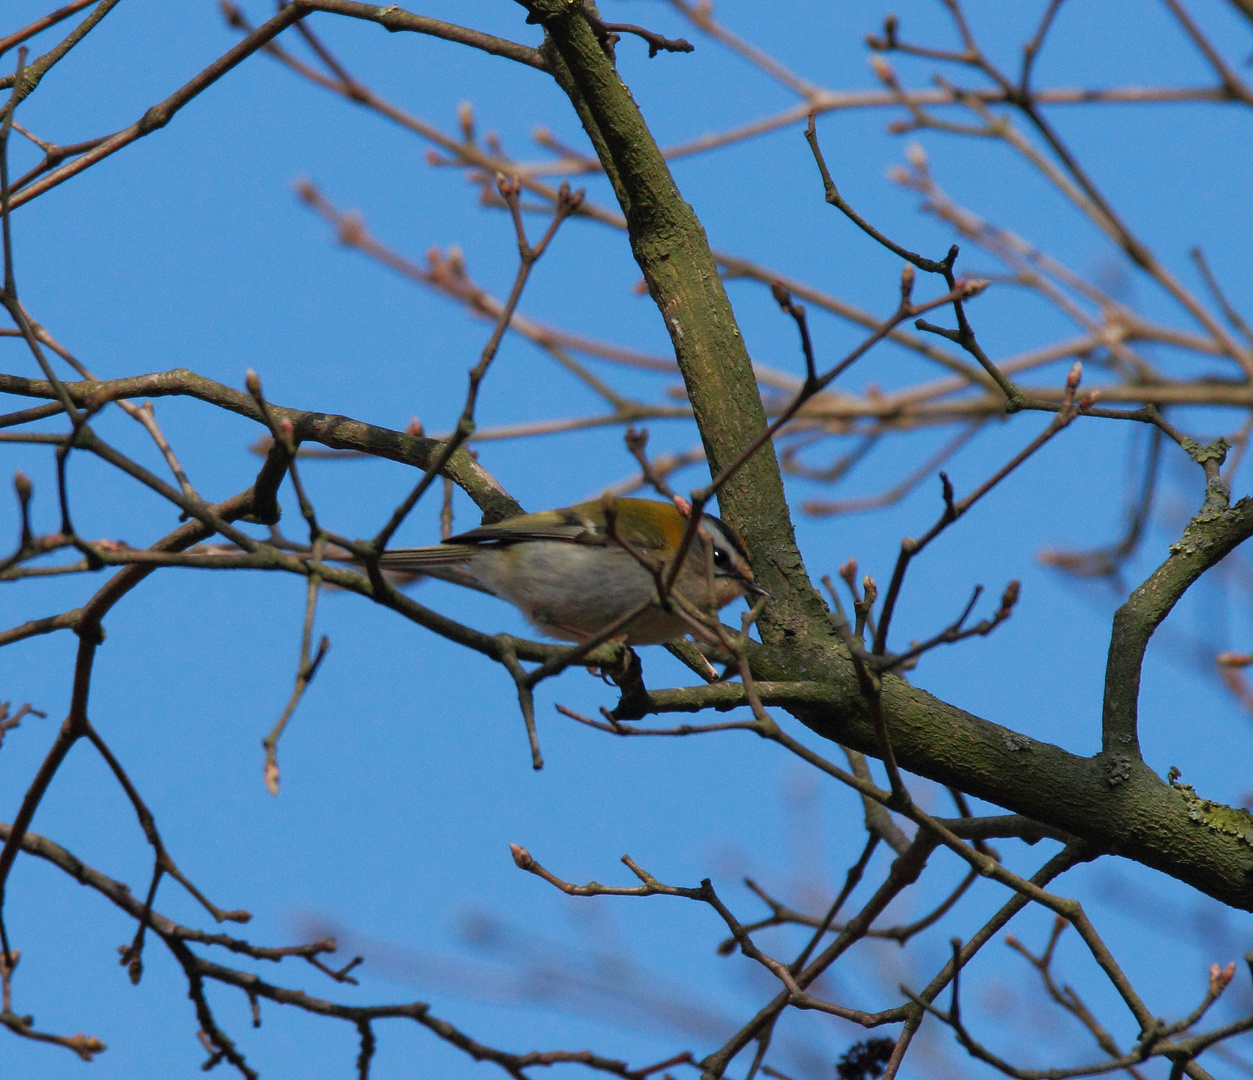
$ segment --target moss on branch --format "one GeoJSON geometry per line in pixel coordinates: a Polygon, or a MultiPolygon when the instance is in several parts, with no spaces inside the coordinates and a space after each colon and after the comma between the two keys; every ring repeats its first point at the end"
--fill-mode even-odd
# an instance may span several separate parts
{"type": "MultiPolygon", "coordinates": [[[[1121,855],[1159,870],[1233,906],[1253,911],[1253,850],[1240,829],[1218,828],[1212,823],[1230,821],[1189,789],[1190,802],[1139,760],[1126,754],[1084,757],[975,716],[889,675],[883,679],[883,713],[897,761],[903,768],[1086,840],[1096,852],[1121,855]],[[1202,801],[1210,810],[1203,816],[1195,811],[1202,801]]],[[[879,748],[870,711],[850,664],[832,647],[826,666],[810,653],[802,680],[789,681],[768,649],[755,653],[754,667],[765,669],[757,689],[764,705],[782,707],[822,737],[877,757],[879,748]]],[[[652,692],[654,712],[725,711],[747,705],[742,686],[726,683],[652,692]]]]}

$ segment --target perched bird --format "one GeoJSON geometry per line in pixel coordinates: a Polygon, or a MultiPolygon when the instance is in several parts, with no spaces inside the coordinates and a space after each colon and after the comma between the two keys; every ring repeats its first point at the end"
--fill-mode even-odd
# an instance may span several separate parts
{"type": "MultiPolygon", "coordinates": [[[[660,606],[654,576],[626,546],[660,568],[678,552],[690,518],[673,503],[621,497],[612,502],[613,528],[601,499],[566,508],[522,515],[451,537],[439,545],[386,551],[379,562],[384,569],[430,576],[477,588],[511,602],[543,633],[562,640],[585,641],[651,599],[654,604],[629,622],[618,634],[630,645],[656,644],[682,637],[691,627],[679,615],[660,606]]],[[[673,585],[674,592],[699,608],[706,608],[711,594],[707,543],[712,547],[712,597],[719,608],[746,594],[770,596],[755,580],[743,544],[729,526],[706,513],[673,585]]]]}

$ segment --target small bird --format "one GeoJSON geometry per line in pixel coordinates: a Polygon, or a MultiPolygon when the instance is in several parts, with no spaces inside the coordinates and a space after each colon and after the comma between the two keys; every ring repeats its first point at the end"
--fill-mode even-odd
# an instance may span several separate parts
{"type": "MultiPolygon", "coordinates": [[[[588,640],[651,599],[654,603],[623,627],[617,636],[630,645],[658,644],[684,636],[691,624],[659,603],[654,576],[621,541],[660,569],[678,552],[690,517],[673,503],[623,497],[613,501],[613,528],[603,500],[592,500],[567,508],[522,515],[456,535],[435,546],[389,550],[380,557],[381,568],[440,578],[488,592],[513,604],[543,633],[559,639],[578,642],[588,640]]],[[[731,528],[711,514],[702,514],[701,525],[673,585],[673,592],[697,607],[706,608],[711,595],[706,544],[712,546],[712,596],[719,609],[742,595],[770,596],[755,580],[744,546],[731,528]]]]}

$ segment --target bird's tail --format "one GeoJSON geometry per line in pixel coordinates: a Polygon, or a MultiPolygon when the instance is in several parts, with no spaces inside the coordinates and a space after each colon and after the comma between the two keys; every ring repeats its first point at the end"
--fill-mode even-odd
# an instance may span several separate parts
{"type": "Polygon", "coordinates": [[[384,571],[400,580],[423,576],[435,578],[494,595],[493,591],[471,572],[467,562],[477,549],[473,545],[453,544],[442,544],[415,548],[401,548],[385,551],[380,558],[380,566],[384,571]]]}
{"type": "MultiPolygon", "coordinates": [[[[492,594],[495,594],[471,572],[467,564],[476,549],[471,545],[441,544],[414,548],[399,548],[386,551],[380,556],[380,567],[396,584],[404,584],[421,577],[431,577],[492,594]]],[[[334,546],[328,554],[330,559],[360,565],[360,561],[350,553],[334,546]]]]}
{"type": "Polygon", "coordinates": [[[380,556],[380,565],[383,569],[401,572],[428,574],[435,576],[432,572],[436,567],[444,567],[465,564],[475,550],[473,546],[458,544],[440,544],[430,546],[411,548],[399,548],[386,551],[380,556]]]}

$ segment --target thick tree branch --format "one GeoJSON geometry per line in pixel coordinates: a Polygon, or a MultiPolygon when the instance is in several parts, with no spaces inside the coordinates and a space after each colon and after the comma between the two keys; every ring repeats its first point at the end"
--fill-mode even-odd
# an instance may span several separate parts
{"type": "MultiPolygon", "coordinates": [[[[1244,833],[1223,823],[1223,807],[1208,807],[1185,787],[1168,784],[1136,758],[1101,753],[1087,759],[965,712],[891,675],[884,675],[881,701],[883,717],[898,764],[908,771],[965,792],[1087,841],[1094,853],[1116,853],[1164,872],[1232,906],[1253,911],[1253,822],[1244,833]]],[[[763,705],[783,707],[824,738],[877,757],[881,751],[870,710],[852,667],[832,645],[825,662],[812,651],[805,654],[808,682],[757,681],[754,686],[763,705]]],[[[653,712],[727,711],[748,705],[743,685],[725,683],[648,693],[653,712]]],[[[764,647],[753,652],[753,671],[762,675],[796,667],[796,659],[764,647]]],[[[742,727],[770,737],[756,722],[746,721],[742,727]]]]}
{"type": "MultiPolygon", "coordinates": [[[[571,99],[612,183],[626,218],[632,250],[669,333],[702,436],[712,475],[717,475],[760,436],[767,422],[747,353],[703,227],[678,190],[664,158],[635,103],[580,7],[557,0],[535,0],[525,5],[547,33],[545,49],[558,82],[571,99]]],[[[808,581],[795,541],[774,448],[767,443],[742,466],[735,479],[718,493],[722,515],[743,534],[754,557],[756,575],[777,599],[760,620],[761,633],[769,641],[801,634],[810,620],[826,618],[822,601],[808,581]]]]}
{"type": "MultiPolygon", "coordinates": [[[[1237,907],[1253,908],[1253,847],[1240,838],[1192,821],[1185,798],[1137,761],[1102,755],[1086,759],[1022,736],[946,704],[890,675],[884,678],[882,708],[891,743],[902,766],[1155,867],[1237,907]]],[[[532,0],[526,6],[545,28],[553,72],[575,105],[623,206],[635,257],[669,330],[714,476],[756,439],[766,424],[757,389],[700,224],[682,198],[640,114],[578,6],[554,0],[532,0]]],[[[761,620],[763,647],[752,652],[752,671],[766,702],[769,684],[806,682],[806,691],[782,690],[780,703],[820,735],[877,756],[880,751],[866,701],[818,595],[812,590],[793,542],[777,465],[770,447],[765,445],[721,493],[722,512],[746,535],[761,580],[779,598],[761,620]]],[[[658,709],[688,709],[744,702],[742,687],[711,686],[651,695],[658,709]]]]}
{"type": "Polygon", "coordinates": [[[1190,586],[1208,569],[1216,564],[1253,533],[1253,499],[1245,498],[1230,507],[1225,486],[1217,474],[1225,446],[1194,449],[1194,456],[1210,454],[1206,461],[1212,464],[1203,506],[1186,528],[1180,541],[1171,546],[1169,558],[1141,585],[1135,590],[1115,614],[1106,670],[1102,743],[1106,754],[1138,756],[1137,709],[1142,663],[1150,637],[1190,586]]]}

